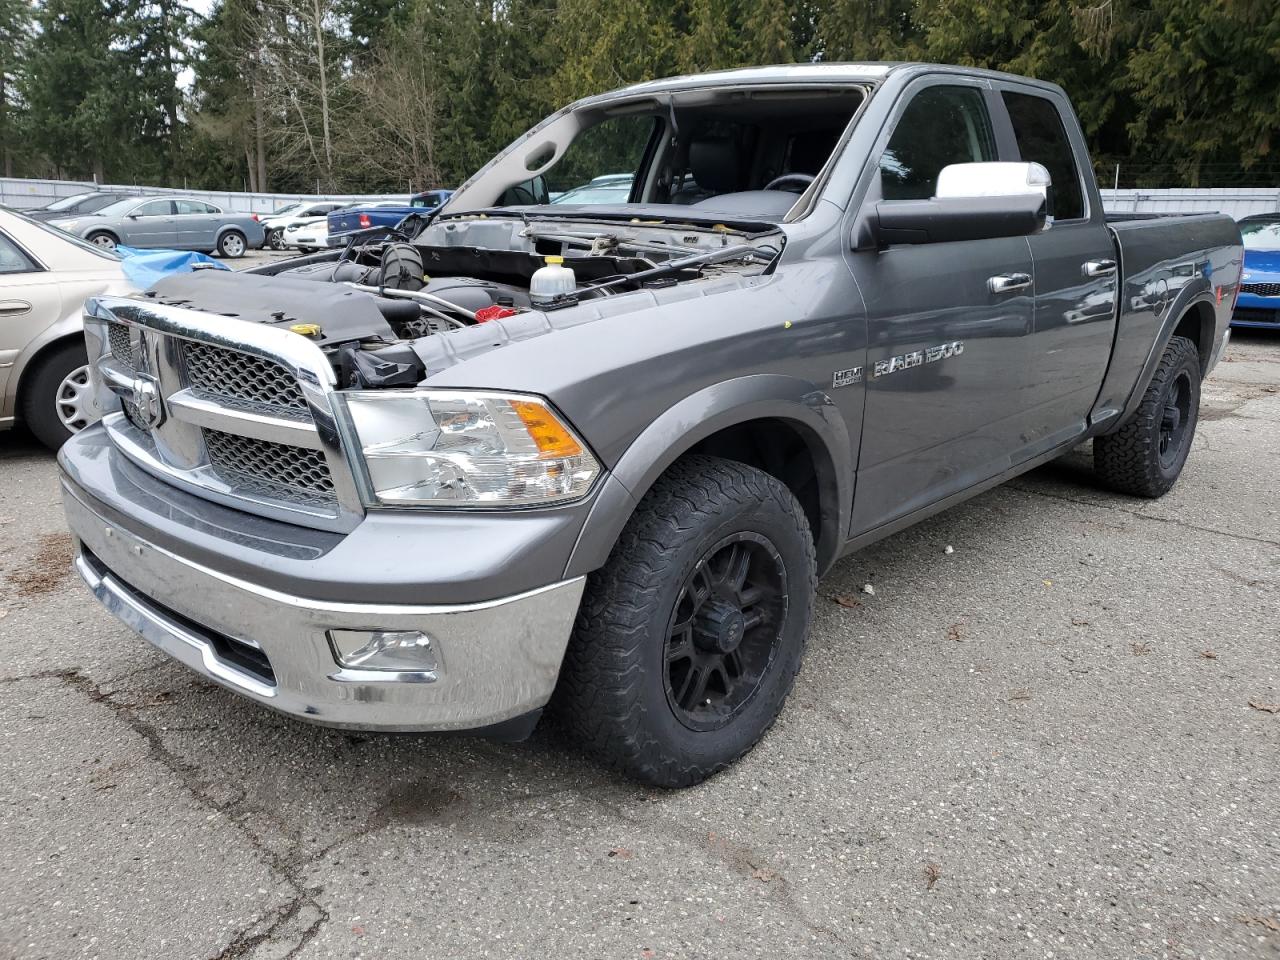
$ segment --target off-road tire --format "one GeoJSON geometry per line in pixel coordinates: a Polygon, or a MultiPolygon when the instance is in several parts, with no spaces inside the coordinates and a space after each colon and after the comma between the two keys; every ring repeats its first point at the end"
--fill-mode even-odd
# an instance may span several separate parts
{"type": "Polygon", "coordinates": [[[1095,472],[1104,485],[1118,492],[1145,498],[1158,498],[1170,489],[1179,476],[1191,447],[1198,419],[1201,385],[1200,357],[1195,345],[1190,339],[1178,336],[1170,341],[1137,410],[1117,432],[1095,438],[1093,450],[1095,472]],[[1162,434],[1167,423],[1167,408],[1180,406],[1184,390],[1187,398],[1187,411],[1180,415],[1175,448],[1167,449],[1162,457],[1162,434]]]}
{"type": "Polygon", "coordinates": [[[86,347],[82,341],[65,343],[39,360],[38,365],[23,378],[21,400],[22,419],[29,430],[47,447],[56,451],[75,431],[60,418],[58,402],[60,388],[69,375],[87,365],[86,347]]]}
{"type": "Polygon", "coordinates": [[[551,707],[567,735],[600,761],[645,784],[682,788],[702,781],[748,752],[776,720],[800,667],[816,590],[816,568],[813,538],[802,508],[786,486],[769,474],[736,462],[708,456],[690,456],[675,463],[642,499],[603,568],[590,575],[551,707]],[[766,538],[776,552],[771,559],[785,570],[786,606],[769,661],[751,695],[721,728],[698,731],[683,724],[669,699],[666,643],[681,593],[708,550],[740,533],[766,538]]]}

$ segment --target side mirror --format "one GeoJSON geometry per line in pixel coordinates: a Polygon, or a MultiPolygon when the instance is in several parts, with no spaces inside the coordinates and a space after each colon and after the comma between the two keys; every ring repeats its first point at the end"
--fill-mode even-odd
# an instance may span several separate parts
{"type": "Polygon", "coordinates": [[[140,214],[134,213],[129,213],[126,218],[132,220],[136,220],[140,218],[140,214]]]}
{"type": "Polygon", "coordinates": [[[934,198],[926,200],[880,201],[864,214],[850,241],[855,250],[875,249],[894,244],[917,244],[1023,236],[1041,232],[1048,218],[1049,175],[1043,166],[1033,163],[992,163],[950,164],[940,172],[934,198]]]}

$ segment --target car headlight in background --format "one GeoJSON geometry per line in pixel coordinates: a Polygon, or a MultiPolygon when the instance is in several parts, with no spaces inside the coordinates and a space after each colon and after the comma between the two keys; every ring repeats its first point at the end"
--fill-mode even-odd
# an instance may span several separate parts
{"type": "Polygon", "coordinates": [[[599,464],[572,430],[538,397],[497,393],[415,390],[406,392],[355,391],[341,394],[357,438],[372,495],[371,505],[504,507],[545,505],[570,501],[584,496],[600,472],[599,464]]]}

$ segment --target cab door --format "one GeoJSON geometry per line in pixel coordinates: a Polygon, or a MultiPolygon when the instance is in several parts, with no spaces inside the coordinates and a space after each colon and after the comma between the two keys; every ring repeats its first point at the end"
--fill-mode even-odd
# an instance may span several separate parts
{"type": "MultiPolygon", "coordinates": [[[[913,244],[849,253],[849,263],[866,306],[868,337],[864,415],[851,536],[856,536],[955,494],[1002,472],[1016,460],[1022,447],[1034,304],[1034,268],[1026,237],[913,244]]],[[[934,196],[939,172],[947,165],[1000,160],[1008,132],[993,125],[992,94],[986,81],[941,77],[922,79],[907,89],[873,156],[879,159],[862,208],[880,201],[929,199],[934,196]]]]}
{"type": "Polygon", "coordinates": [[[1007,113],[1020,160],[1040,163],[1049,171],[1052,182],[1048,196],[1051,219],[1046,229],[1028,238],[1035,271],[1036,293],[1031,359],[1036,386],[1028,435],[1047,449],[1083,432],[1106,373],[1115,334],[1118,267],[1114,243],[1095,193],[1086,183],[1081,172],[1090,169],[1086,151],[1066,98],[1052,90],[1011,83],[998,84],[1000,105],[1007,113]]]}

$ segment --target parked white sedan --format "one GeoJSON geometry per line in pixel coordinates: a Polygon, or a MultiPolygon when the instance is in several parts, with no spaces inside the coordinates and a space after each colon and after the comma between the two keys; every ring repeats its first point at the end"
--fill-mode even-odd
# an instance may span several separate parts
{"type": "Polygon", "coordinates": [[[327,216],[322,216],[296,221],[282,232],[281,249],[296,249],[303,253],[310,253],[328,246],[327,229],[327,216]]]}
{"type": "Polygon", "coordinates": [[[119,257],[114,253],[10,211],[0,210],[0,431],[22,421],[44,444],[56,450],[68,437],[98,418],[91,404],[81,310],[86,297],[101,294],[126,294],[135,290],[125,278],[119,257]]]}

